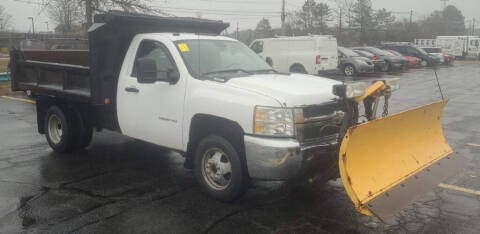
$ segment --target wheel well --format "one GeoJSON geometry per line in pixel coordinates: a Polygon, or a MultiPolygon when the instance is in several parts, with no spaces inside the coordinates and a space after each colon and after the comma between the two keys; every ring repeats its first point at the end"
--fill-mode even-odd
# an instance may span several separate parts
{"type": "Polygon", "coordinates": [[[193,168],[193,156],[195,153],[196,147],[199,141],[205,136],[212,134],[217,134],[229,140],[239,153],[244,160],[244,144],[243,140],[244,132],[240,125],[233,121],[223,118],[211,115],[203,114],[196,114],[192,119],[190,126],[189,140],[188,142],[187,151],[185,155],[186,158],[185,165],[188,168],[193,168]]]}
{"type": "Polygon", "coordinates": [[[66,115],[67,113],[66,112],[73,114],[76,119],[82,121],[81,124],[86,124],[84,121],[86,120],[85,116],[83,116],[81,111],[76,107],[52,98],[37,98],[36,102],[37,122],[38,131],[41,135],[45,133],[45,125],[44,127],[45,119],[45,115],[48,109],[52,106],[58,106],[66,115]]]}
{"type": "Polygon", "coordinates": [[[267,57],[266,60],[267,63],[271,66],[273,66],[273,61],[271,57],[267,57]]]}
{"type": "Polygon", "coordinates": [[[292,68],[296,67],[300,67],[305,71],[306,71],[304,66],[302,64],[298,63],[295,63],[291,65],[289,69],[289,71],[292,71],[292,68]]]}

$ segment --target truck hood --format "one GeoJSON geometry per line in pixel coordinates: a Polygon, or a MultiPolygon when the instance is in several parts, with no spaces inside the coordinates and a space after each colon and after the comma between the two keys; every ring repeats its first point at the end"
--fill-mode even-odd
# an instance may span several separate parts
{"type": "Polygon", "coordinates": [[[341,84],[341,82],[326,78],[302,74],[258,74],[249,76],[229,79],[226,83],[226,85],[246,90],[268,96],[280,102],[282,106],[290,107],[307,105],[318,104],[331,101],[333,99],[337,97],[332,92],[334,84],[341,84]]]}

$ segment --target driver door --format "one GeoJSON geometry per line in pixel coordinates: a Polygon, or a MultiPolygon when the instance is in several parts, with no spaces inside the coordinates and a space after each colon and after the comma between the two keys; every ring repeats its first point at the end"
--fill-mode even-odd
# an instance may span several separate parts
{"type": "Polygon", "coordinates": [[[135,61],[132,65],[130,70],[122,74],[119,80],[117,95],[117,114],[122,134],[156,144],[175,149],[182,149],[182,128],[183,110],[185,91],[185,74],[181,74],[170,51],[175,51],[172,43],[167,41],[164,43],[160,40],[152,40],[144,39],[139,42],[138,48],[135,53],[135,61]],[[159,80],[153,83],[140,83],[137,78],[138,70],[138,66],[136,61],[141,58],[150,58],[155,60],[157,67],[157,71],[163,71],[174,70],[179,71],[180,75],[179,79],[174,83],[159,80]]]}

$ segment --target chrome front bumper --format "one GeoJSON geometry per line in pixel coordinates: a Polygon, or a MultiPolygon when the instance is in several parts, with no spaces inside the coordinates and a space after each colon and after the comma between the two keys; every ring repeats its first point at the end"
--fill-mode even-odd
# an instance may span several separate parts
{"type": "MultiPolygon", "coordinates": [[[[244,138],[246,158],[247,166],[250,177],[258,179],[271,180],[285,180],[296,176],[301,169],[305,160],[306,153],[312,151],[312,145],[308,146],[302,146],[298,140],[286,138],[268,138],[245,135],[244,138]]],[[[322,144],[317,146],[323,148],[328,145],[322,144]]],[[[332,142],[331,146],[336,145],[336,142],[332,142]]]]}

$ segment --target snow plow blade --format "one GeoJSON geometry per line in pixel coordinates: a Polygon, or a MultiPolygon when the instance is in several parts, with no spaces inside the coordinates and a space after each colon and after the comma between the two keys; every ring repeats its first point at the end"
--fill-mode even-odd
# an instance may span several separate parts
{"type": "Polygon", "coordinates": [[[359,212],[371,216],[376,216],[382,220],[387,220],[415,200],[417,196],[429,191],[447,178],[455,174],[461,167],[461,157],[449,156],[453,151],[447,143],[442,131],[441,115],[447,101],[441,101],[354,126],[349,128],[342,141],[339,153],[339,166],[341,178],[348,195],[359,212]]]}

